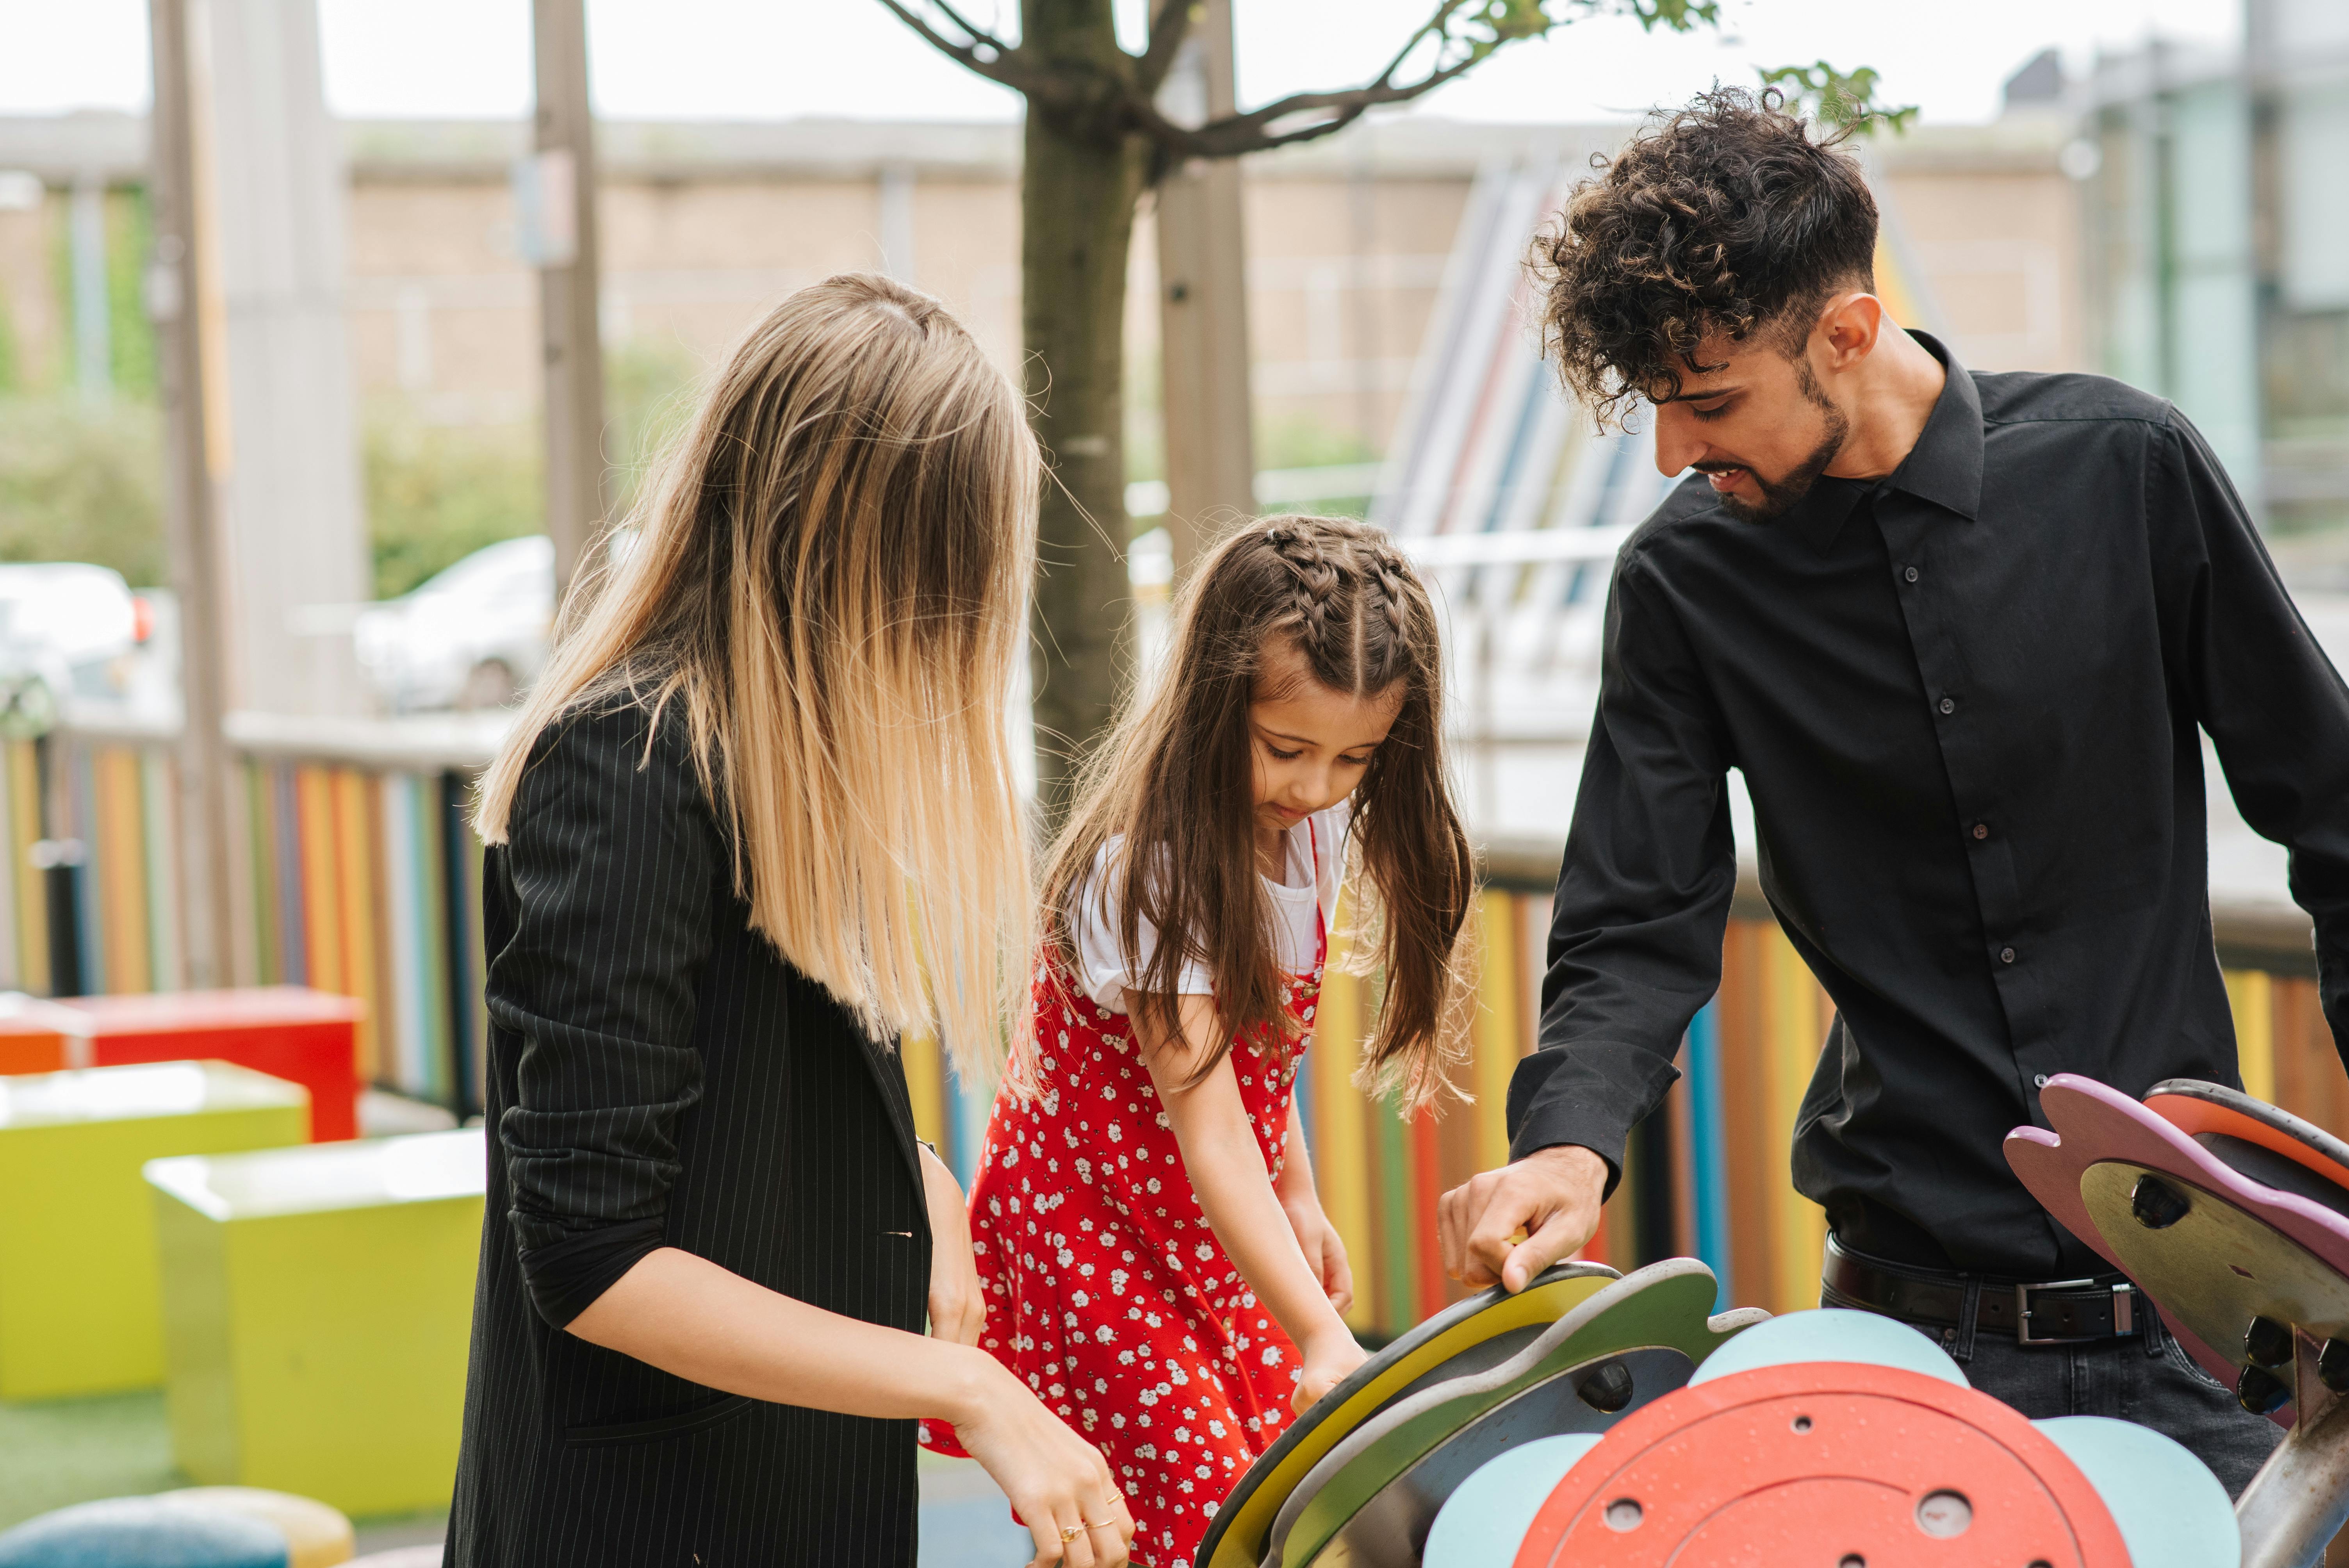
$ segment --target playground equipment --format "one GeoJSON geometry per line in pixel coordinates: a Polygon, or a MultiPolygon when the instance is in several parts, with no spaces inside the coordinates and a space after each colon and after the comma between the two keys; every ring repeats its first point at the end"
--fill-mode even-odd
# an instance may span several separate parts
{"type": "Polygon", "coordinates": [[[222,1156],[159,1160],[146,1166],[161,1252],[168,1408],[176,1463],[199,1481],[284,1488],[364,1517],[445,1505],[457,1456],[486,1174],[482,1131],[469,1130],[222,1156]]]}
{"type": "Polygon", "coordinates": [[[50,1005],[50,1016],[65,1017],[73,1035],[67,1048],[84,1053],[71,1066],[106,1066],[205,1058],[226,1061],[301,1085],[310,1092],[312,1138],[320,1142],[356,1138],[358,1090],[357,1032],[367,1008],[352,997],[296,986],[258,987],[80,997],[50,1005]]]}
{"type": "Polygon", "coordinates": [[[2016,1175],[2063,1225],[2138,1283],[2181,1345],[2206,1370],[2233,1387],[2242,1406],[2292,1429],[2238,1502],[2245,1568],[2290,1568],[2312,1561],[2349,1519],[2349,1145],[2290,1114],[2225,1087],[2182,1078],[2157,1084],[2142,1103],[2092,1079],[2064,1073],[2047,1081],[2040,1104],[2052,1130],[2017,1128],[2005,1142],[2016,1175]]]}
{"type": "Polygon", "coordinates": [[[1666,1563],[2042,1565],[2045,1568],[2236,1568],[2239,1535],[2223,1488],[2185,1449],[2146,1428],[2089,1417],[2035,1422],[1969,1386],[1955,1364],[1922,1334],[1878,1315],[1828,1309],[1770,1317],[1753,1310],[1707,1316],[1715,1284],[1702,1264],[1680,1258],[1618,1277],[1583,1264],[1548,1271],[1520,1298],[1493,1291],[1458,1305],[1378,1355],[1310,1411],[1243,1477],[1201,1547],[1206,1568],[1662,1568],[1666,1563]]]}
{"type": "Polygon", "coordinates": [[[181,1062],[0,1078],[0,1399],[35,1399],[149,1387],[163,1380],[163,1346],[154,1216],[140,1167],[157,1157],[265,1148],[302,1140],[309,1130],[306,1098],[300,1087],[221,1062],[181,1062]]]}
{"type": "Polygon", "coordinates": [[[1553,1266],[1516,1296],[1495,1288],[1450,1306],[1384,1347],[1303,1415],[1241,1478],[1203,1541],[1198,1561],[1208,1568],[1300,1568],[1318,1560],[1384,1565],[1414,1563],[1436,1513],[1455,1487],[1485,1460],[1552,1432],[1599,1430],[1687,1379],[1692,1369],[1726,1338],[1767,1315],[1754,1309],[1709,1317],[1718,1284],[1702,1264],[1681,1258],[1621,1275],[1599,1264],[1553,1266]]]}
{"type": "Polygon", "coordinates": [[[87,1503],[56,1511],[0,1534],[0,1568],[331,1568],[352,1559],[355,1536],[349,1520],[334,1509],[305,1497],[245,1488],[207,1488],[87,1503]]]}

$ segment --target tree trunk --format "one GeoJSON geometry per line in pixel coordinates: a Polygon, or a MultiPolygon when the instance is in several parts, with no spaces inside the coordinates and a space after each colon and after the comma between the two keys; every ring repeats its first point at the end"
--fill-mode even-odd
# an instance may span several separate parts
{"type": "MultiPolygon", "coordinates": [[[[1057,830],[1068,807],[1073,774],[1109,725],[1132,658],[1132,595],[1125,562],[1129,524],[1124,506],[1123,321],[1132,226],[1145,172],[1146,150],[1140,139],[1106,126],[1049,115],[1030,106],[1025,125],[1022,193],[1023,324],[1031,419],[1050,470],[1042,496],[1031,658],[1040,824],[1047,835],[1057,830]]],[[[1106,0],[1029,0],[1024,26],[1027,44],[1054,54],[1076,55],[1115,46],[1106,0]]]]}

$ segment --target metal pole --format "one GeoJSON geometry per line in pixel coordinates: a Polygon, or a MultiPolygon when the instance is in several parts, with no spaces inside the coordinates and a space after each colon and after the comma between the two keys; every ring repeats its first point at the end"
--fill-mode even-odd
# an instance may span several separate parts
{"type": "Polygon", "coordinates": [[[533,0],[536,99],[534,140],[541,198],[558,218],[548,225],[568,242],[547,247],[539,267],[544,395],[546,517],[554,549],[558,603],[609,511],[605,479],[603,365],[599,335],[595,176],[584,0],[533,0]]]}
{"type": "MultiPolygon", "coordinates": [[[[1256,511],[1244,218],[1240,169],[1236,159],[1201,160],[1169,172],[1157,191],[1157,243],[1161,277],[1162,397],[1169,497],[1168,527],[1178,577],[1221,519],[1256,511]]],[[[1195,122],[1230,115],[1236,107],[1230,0],[1204,0],[1164,93],[1169,114],[1195,122]]]]}
{"type": "Polygon", "coordinates": [[[205,274],[211,260],[200,240],[199,186],[187,0],[150,0],[153,90],[151,141],[154,252],[147,280],[147,304],[159,330],[162,392],[166,417],[167,541],[181,633],[182,734],[178,762],[181,871],[189,985],[226,985],[233,931],[231,849],[225,742],[224,583],[210,452],[206,363],[221,346],[203,342],[202,302],[217,281],[205,274]]]}

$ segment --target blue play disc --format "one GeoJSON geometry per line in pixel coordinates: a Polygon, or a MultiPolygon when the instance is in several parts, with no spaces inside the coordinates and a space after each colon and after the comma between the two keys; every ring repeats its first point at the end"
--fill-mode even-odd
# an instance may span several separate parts
{"type": "Polygon", "coordinates": [[[45,1514],[0,1534],[0,1568],[287,1568],[291,1550],[283,1531],[255,1519],[169,1499],[136,1497],[82,1504],[45,1514]]]}
{"type": "Polygon", "coordinates": [[[1971,1387],[1961,1369],[1940,1347],[1916,1329],[1875,1313],[1825,1307],[1785,1314],[1754,1325],[1713,1352],[1691,1377],[1691,1387],[1760,1367],[1802,1362],[1832,1362],[1878,1365],[1914,1371],[1961,1387],[1971,1387]]]}
{"type": "Polygon", "coordinates": [[[1543,1502],[1575,1463],[1602,1441],[1602,1434],[1582,1433],[1543,1438],[1504,1452],[1475,1470],[1452,1493],[1431,1524],[1421,1568],[1490,1568],[1511,1562],[1543,1502]]]}
{"type": "Polygon", "coordinates": [[[2101,1494],[2122,1534],[2133,1568],[2240,1568],[2241,1540],[2233,1508],[2222,1485],[2192,1453],[2167,1436],[2135,1423],[2105,1418],[2079,1416],[2043,1419],[2032,1423],[2063,1449],[2101,1494]]]}

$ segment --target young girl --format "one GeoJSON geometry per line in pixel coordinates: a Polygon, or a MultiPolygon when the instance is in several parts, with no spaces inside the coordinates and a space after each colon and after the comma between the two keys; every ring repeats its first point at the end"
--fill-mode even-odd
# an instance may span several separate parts
{"type": "Polygon", "coordinates": [[[1362,872],[1354,899],[1380,914],[1361,946],[1387,980],[1367,1073],[1424,1097],[1463,991],[1450,963],[1471,894],[1473,866],[1442,768],[1438,633],[1427,593],[1381,533],[1347,520],[1288,516],[1252,525],[1220,544],[1195,571],[1156,695],[1130,712],[1091,769],[1045,876],[1043,953],[1035,982],[1034,1082],[1007,1082],[997,1099],[969,1208],[988,1316],[981,1342],[1105,1452],[1135,1516],[1134,1563],[1185,1568],[1228,1488],[1287,1423],[1364,1359],[1340,1315],[1352,1300],[1349,1262],[1315,1192],[1291,1088],[1312,1028],[1333,913],[1350,851],[1362,872]]]}

